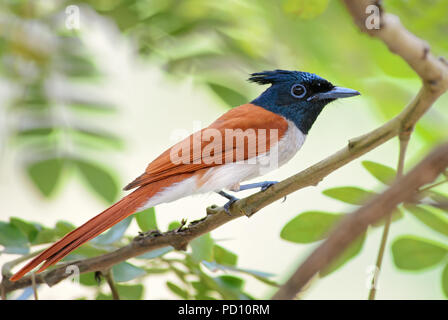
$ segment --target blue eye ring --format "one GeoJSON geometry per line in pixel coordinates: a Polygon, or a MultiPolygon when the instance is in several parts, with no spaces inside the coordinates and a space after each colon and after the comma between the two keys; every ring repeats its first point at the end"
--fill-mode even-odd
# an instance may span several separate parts
{"type": "Polygon", "coordinates": [[[291,95],[296,98],[304,98],[307,93],[306,87],[301,84],[294,84],[291,88],[291,95]]]}

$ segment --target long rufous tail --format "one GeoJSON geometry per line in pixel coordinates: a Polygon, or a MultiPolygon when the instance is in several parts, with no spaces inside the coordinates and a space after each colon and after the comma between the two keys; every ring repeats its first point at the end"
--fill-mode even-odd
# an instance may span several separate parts
{"type": "Polygon", "coordinates": [[[185,176],[181,175],[176,178],[172,177],[143,186],[137,189],[98,215],[88,221],[76,229],[67,234],[62,238],[37,256],[10,278],[11,281],[17,281],[30,271],[39,265],[44,262],[37,272],[40,273],[50,266],[53,265],[74,250],[83,244],[92,239],[111,227],[134,213],[148,201],[153,196],[162,189],[184,178],[185,176]]]}

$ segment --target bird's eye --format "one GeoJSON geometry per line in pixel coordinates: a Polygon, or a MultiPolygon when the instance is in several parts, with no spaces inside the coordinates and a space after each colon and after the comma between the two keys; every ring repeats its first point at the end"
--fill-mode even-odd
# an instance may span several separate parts
{"type": "Polygon", "coordinates": [[[306,89],[303,85],[299,84],[294,84],[291,89],[291,93],[294,97],[299,98],[303,98],[306,94],[306,89]]]}

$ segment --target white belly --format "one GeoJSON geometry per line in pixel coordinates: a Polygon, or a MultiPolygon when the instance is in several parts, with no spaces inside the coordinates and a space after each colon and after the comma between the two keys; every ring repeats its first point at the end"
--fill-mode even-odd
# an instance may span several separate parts
{"type": "Polygon", "coordinates": [[[257,156],[256,160],[252,159],[249,161],[225,164],[210,168],[198,181],[198,177],[194,176],[183,181],[172,185],[157,194],[148,201],[141,209],[142,210],[156,205],[162,203],[170,202],[193,194],[206,193],[226,189],[230,189],[242,182],[259,176],[276,169],[290,160],[298,151],[302,146],[307,136],[301,132],[291,121],[288,121],[288,129],[276,146],[273,146],[270,151],[262,155],[257,156]],[[199,181],[206,181],[204,184],[199,181]]]}

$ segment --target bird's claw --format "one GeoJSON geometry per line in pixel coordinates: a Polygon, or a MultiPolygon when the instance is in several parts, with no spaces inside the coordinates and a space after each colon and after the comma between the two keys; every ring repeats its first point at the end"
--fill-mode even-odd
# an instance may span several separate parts
{"type": "Polygon", "coordinates": [[[235,202],[239,200],[239,199],[223,191],[216,192],[229,200],[224,206],[224,209],[226,213],[230,216],[231,216],[230,210],[230,206],[235,202]]]}
{"type": "Polygon", "coordinates": [[[230,208],[232,204],[239,200],[238,198],[234,197],[234,198],[229,200],[224,206],[224,209],[226,213],[230,216],[232,215],[230,211],[230,208]]]}
{"type": "Polygon", "coordinates": [[[261,191],[265,191],[266,190],[273,185],[279,182],[277,181],[266,181],[266,183],[265,181],[261,187],[261,191]]]}

